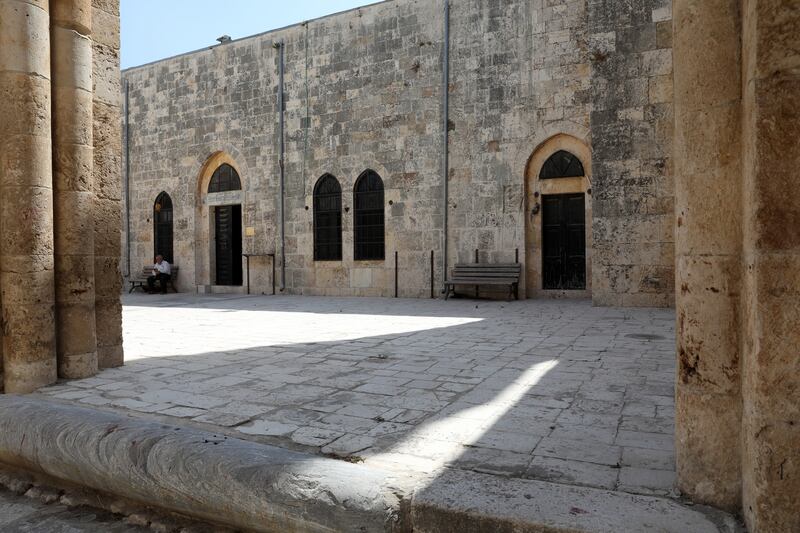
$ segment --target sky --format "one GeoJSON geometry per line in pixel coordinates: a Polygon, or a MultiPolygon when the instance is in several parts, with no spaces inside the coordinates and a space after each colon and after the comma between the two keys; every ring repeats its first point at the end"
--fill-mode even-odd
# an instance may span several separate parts
{"type": "Polygon", "coordinates": [[[121,0],[121,65],[123,69],[217,44],[216,39],[226,34],[235,39],[372,3],[376,0],[129,0],[121,0]]]}

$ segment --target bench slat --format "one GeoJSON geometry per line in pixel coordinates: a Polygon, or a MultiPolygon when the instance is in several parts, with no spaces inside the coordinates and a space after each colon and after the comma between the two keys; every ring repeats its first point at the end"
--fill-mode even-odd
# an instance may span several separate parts
{"type": "Polygon", "coordinates": [[[458,269],[453,271],[453,275],[466,274],[501,274],[515,277],[520,275],[518,271],[502,270],[487,270],[465,269],[458,269]]]}
{"type": "Polygon", "coordinates": [[[452,279],[446,283],[449,285],[509,285],[517,282],[505,279],[490,279],[482,278],[480,279],[452,279]]]}
{"type": "Polygon", "coordinates": [[[485,268],[506,267],[520,269],[522,264],[514,263],[460,263],[455,265],[455,268],[466,267],[485,268]]]}
{"type": "Polygon", "coordinates": [[[450,294],[451,290],[455,293],[455,285],[476,285],[476,296],[478,285],[508,286],[511,295],[517,289],[521,273],[521,263],[461,263],[454,266],[451,279],[444,284],[448,288],[446,292],[446,299],[450,294]]]}

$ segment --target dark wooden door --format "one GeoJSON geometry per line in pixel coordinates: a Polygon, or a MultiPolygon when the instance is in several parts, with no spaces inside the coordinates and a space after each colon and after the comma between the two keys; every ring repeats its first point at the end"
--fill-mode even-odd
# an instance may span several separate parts
{"type": "Polygon", "coordinates": [[[242,248],[241,205],[230,205],[228,206],[219,206],[215,208],[216,274],[216,285],[242,285],[242,262],[241,258],[242,248]]]}
{"type": "Polygon", "coordinates": [[[586,272],[585,217],[584,194],[551,195],[542,197],[543,219],[543,289],[580,290],[586,288],[586,272]]]}

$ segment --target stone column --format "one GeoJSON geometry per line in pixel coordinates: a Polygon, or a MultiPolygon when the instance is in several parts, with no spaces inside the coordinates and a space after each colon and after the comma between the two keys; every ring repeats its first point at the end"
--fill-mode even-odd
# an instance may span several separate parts
{"type": "Polygon", "coordinates": [[[749,530],[753,532],[787,533],[800,531],[800,223],[800,143],[800,4],[787,0],[745,0],[743,4],[744,96],[744,242],[743,401],[743,511],[749,530]]]}
{"type": "Polygon", "coordinates": [[[52,161],[50,111],[51,107],[49,14],[47,0],[0,0],[0,132],[0,290],[2,294],[2,337],[3,379],[5,392],[25,393],[56,380],[52,225],[52,161]]]}
{"type": "Polygon", "coordinates": [[[121,292],[120,253],[122,222],[121,188],[122,150],[121,119],[121,96],[119,64],[119,0],[92,0],[92,24],[94,99],[93,104],[94,140],[94,230],[95,308],[98,361],[100,369],[123,365],[121,310],[120,296],[121,292]]]}
{"type": "Polygon", "coordinates": [[[741,434],[741,405],[739,341],[739,313],[741,258],[741,32],[739,2],[735,0],[675,0],[673,4],[675,117],[676,255],[676,293],[678,368],[676,392],[676,450],[678,485],[682,492],[694,500],[733,510],[739,509],[741,488],[740,448],[741,434]]]}
{"type": "Polygon", "coordinates": [[[95,326],[94,225],[93,216],[93,125],[92,44],[89,37],[91,29],[91,0],[51,0],[51,36],[53,75],[53,147],[54,223],[58,373],[63,378],[79,378],[95,374],[98,368],[95,326]]]}

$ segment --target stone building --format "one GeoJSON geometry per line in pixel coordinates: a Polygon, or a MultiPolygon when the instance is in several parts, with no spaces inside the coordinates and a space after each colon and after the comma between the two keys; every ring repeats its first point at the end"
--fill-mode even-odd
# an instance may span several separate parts
{"type": "Polygon", "coordinates": [[[28,392],[59,378],[87,377],[101,368],[122,365],[119,245],[121,222],[120,171],[121,167],[118,2],[101,0],[1,0],[0,5],[0,219],[0,305],[2,309],[2,342],[0,346],[0,392],[28,392]]]}
{"type": "Polygon", "coordinates": [[[448,7],[440,1],[392,0],[125,70],[128,232],[123,247],[129,273],[138,274],[156,253],[163,253],[181,268],[177,286],[183,291],[244,291],[248,276],[242,254],[260,254],[249,259],[251,291],[271,293],[273,253],[277,287],[289,293],[393,296],[410,297],[429,297],[442,291],[444,265],[474,261],[524,264],[521,296],[591,296],[597,305],[672,305],[674,269],[672,140],[672,26],[670,0],[625,2],[498,0],[457,0],[448,7]],[[238,175],[234,190],[209,189],[218,169],[238,175]]]}
{"type": "MultiPolygon", "coordinates": [[[[475,259],[525,262],[525,295],[591,293],[595,304],[670,305],[674,295],[677,316],[676,439],[678,486],[687,499],[740,512],[752,532],[797,532],[800,525],[800,203],[795,181],[800,161],[800,7],[795,0],[451,0],[448,17],[439,1],[395,0],[129,70],[124,74],[128,139],[124,151],[119,136],[118,7],[116,0],[0,0],[0,284],[2,372],[5,392],[27,392],[57,379],[92,375],[98,368],[121,365],[119,242],[121,213],[127,212],[123,270],[139,269],[160,247],[181,266],[179,285],[185,290],[241,290],[236,253],[276,254],[278,285],[293,293],[392,295],[396,251],[400,296],[429,296],[431,250],[436,289],[442,284],[444,266],[475,259]],[[545,260],[547,230],[566,244],[583,229],[585,246],[567,261],[545,260]],[[128,150],[126,181],[120,179],[121,154],[128,150]],[[122,183],[127,184],[127,210],[120,204],[122,183]]],[[[252,289],[265,293],[272,282],[269,258],[251,257],[252,289]]]]}
{"type": "MultiPolygon", "coordinates": [[[[231,290],[217,284],[216,210],[231,205],[226,216],[241,217],[243,253],[276,254],[278,285],[293,294],[393,295],[396,251],[399,295],[427,297],[455,262],[474,261],[524,263],[524,296],[590,295],[597,305],[677,305],[676,445],[679,489],[692,500],[742,512],[751,531],[800,531],[800,392],[796,346],[800,345],[800,197],[793,188],[800,157],[798,145],[800,86],[800,9],[792,0],[563,0],[454,0],[446,2],[393,0],[131,69],[123,73],[127,96],[128,224],[124,253],[133,270],[154,255],[154,213],[167,204],[173,258],[181,267],[182,290],[231,290]],[[383,257],[367,259],[355,256],[360,247],[358,197],[366,178],[383,186],[383,257]],[[218,193],[208,186],[223,163],[235,171],[240,185],[218,193]],[[558,245],[545,242],[552,231],[558,245]],[[165,192],[171,203],[155,200],[165,192]]],[[[269,259],[252,259],[253,290],[267,292],[270,281],[269,259]]]]}

